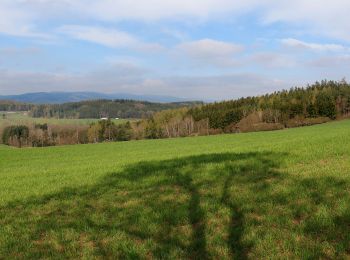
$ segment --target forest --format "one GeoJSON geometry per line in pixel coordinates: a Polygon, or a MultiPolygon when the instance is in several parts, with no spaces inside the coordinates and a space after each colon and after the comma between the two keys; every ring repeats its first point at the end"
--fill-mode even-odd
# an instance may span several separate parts
{"type": "Polygon", "coordinates": [[[145,101],[123,100],[88,100],[90,101],[86,101],[58,104],[30,104],[11,101],[0,101],[0,111],[28,111],[31,116],[37,118],[61,118],[59,119],[67,118],[80,119],[105,118],[103,117],[112,118],[148,118],[156,112],[168,109],[173,109],[183,107],[190,107],[202,104],[203,103],[198,101],[190,102],[158,103],[147,102],[145,101]]]}
{"type": "Polygon", "coordinates": [[[4,100],[0,100],[0,111],[5,112],[18,112],[25,111],[29,111],[36,105],[24,103],[14,101],[4,100]]]}
{"type": "Polygon", "coordinates": [[[160,112],[148,119],[145,129],[145,136],[155,138],[185,136],[196,134],[209,134],[230,133],[272,130],[322,123],[332,120],[344,118],[350,116],[350,85],[344,80],[338,82],[325,80],[305,87],[297,87],[260,96],[242,98],[235,100],[219,102],[188,108],[160,112]]]}
{"type": "Polygon", "coordinates": [[[165,105],[127,101],[117,101],[123,105],[123,110],[115,110],[112,105],[115,101],[90,101],[60,105],[38,106],[29,107],[34,117],[42,116],[47,117],[60,115],[84,118],[88,116],[125,117],[138,117],[142,119],[117,125],[110,120],[102,120],[89,126],[68,126],[62,127],[46,125],[16,126],[9,126],[2,130],[2,143],[17,146],[43,146],[67,144],[93,143],[109,141],[123,141],[145,139],[154,139],[232,133],[275,130],[323,123],[333,120],[346,118],[350,116],[350,85],[345,80],[339,81],[328,81],[324,80],[305,87],[297,87],[260,96],[242,98],[235,100],[219,102],[208,104],[198,104],[192,103],[188,106],[170,109],[170,108],[185,105],[184,103],[165,105]],[[106,114],[93,114],[103,110],[106,114]]]}

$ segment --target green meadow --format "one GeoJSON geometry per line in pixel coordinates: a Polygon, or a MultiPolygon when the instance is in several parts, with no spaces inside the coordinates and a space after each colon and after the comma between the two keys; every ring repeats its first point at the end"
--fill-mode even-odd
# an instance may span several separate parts
{"type": "Polygon", "coordinates": [[[0,259],[78,259],[245,259],[348,259],[350,255],[350,121],[340,121],[321,125],[279,131],[159,140],[151,140],[55,147],[18,149],[0,146],[0,259]]]}
{"type": "MultiPolygon", "coordinates": [[[[23,112],[1,112],[0,110],[0,126],[17,125],[40,124],[42,124],[46,123],[50,125],[73,125],[77,126],[82,125],[89,125],[93,123],[95,123],[99,121],[99,119],[68,119],[46,118],[34,118],[28,115],[27,113],[23,112]]],[[[112,119],[113,122],[117,124],[121,123],[125,123],[131,120],[121,119],[112,119]]]]}

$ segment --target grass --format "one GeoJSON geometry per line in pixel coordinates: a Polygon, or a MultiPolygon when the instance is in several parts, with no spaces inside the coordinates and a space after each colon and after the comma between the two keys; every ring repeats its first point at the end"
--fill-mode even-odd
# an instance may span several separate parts
{"type": "Polygon", "coordinates": [[[321,125],[270,132],[188,138],[42,148],[18,149],[0,146],[0,258],[72,258],[147,259],[151,258],[232,259],[349,259],[350,252],[350,120],[321,125]]]}
{"type": "MultiPolygon", "coordinates": [[[[42,124],[46,123],[50,125],[89,125],[91,124],[99,121],[99,119],[68,119],[46,118],[36,118],[30,117],[27,113],[23,112],[19,112],[11,113],[0,112],[0,127],[2,126],[13,125],[18,125],[22,124],[26,125],[31,124],[42,124]],[[6,118],[3,118],[3,114],[5,114],[6,118]]],[[[112,119],[113,122],[117,124],[125,123],[130,120],[126,119],[122,119],[116,120],[117,119],[112,119]]]]}

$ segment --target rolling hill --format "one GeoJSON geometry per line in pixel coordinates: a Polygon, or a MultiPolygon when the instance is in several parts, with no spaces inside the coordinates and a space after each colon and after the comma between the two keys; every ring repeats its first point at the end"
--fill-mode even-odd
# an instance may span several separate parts
{"type": "Polygon", "coordinates": [[[39,104],[59,104],[71,102],[76,102],[89,100],[106,99],[124,99],[141,101],[156,102],[165,103],[190,101],[186,99],[168,96],[144,95],[137,95],[121,93],[117,94],[109,94],[94,92],[38,92],[36,93],[29,93],[17,95],[4,95],[0,96],[0,100],[10,100],[19,102],[39,104]]]}
{"type": "Polygon", "coordinates": [[[69,258],[149,259],[153,258],[176,259],[349,259],[350,227],[350,159],[350,120],[308,127],[290,129],[281,131],[158,140],[152,140],[30,149],[14,149],[0,145],[0,256],[5,259],[22,258],[69,258]]]}

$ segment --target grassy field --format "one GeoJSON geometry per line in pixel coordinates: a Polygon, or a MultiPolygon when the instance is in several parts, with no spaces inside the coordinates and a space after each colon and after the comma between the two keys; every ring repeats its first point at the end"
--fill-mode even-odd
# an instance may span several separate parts
{"type": "Polygon", "coordinates": [[[52,258],[56,259],[71,258],[148,259],[152,258],[231,259],[348,259],[350,255],[350,120],[321,125],[270,132],[175,139],[28,149],[17,149],[0,146],[0,258],[52,258]]]}
{"type": "MultiPolygon", "coordinates": [[[[89,125],[92,123],[99,121],[98,119],[67,119],[45,118],[34,118],[27,115],[27,113],[23,112],[8,113],[4,112],[0,112],[0,127],[6,125],[18,125],[22,124],[26,125],[31,124],[42,124],[46,123],[50,125],[89,125]],[[3,118],[4,113],[5,114],[5,118],[3,118]]],[[[121,119],[117,120],[113,119],[112,121],[117,124],[120,123],[124,123],[131,120],[121,119]]]]}

